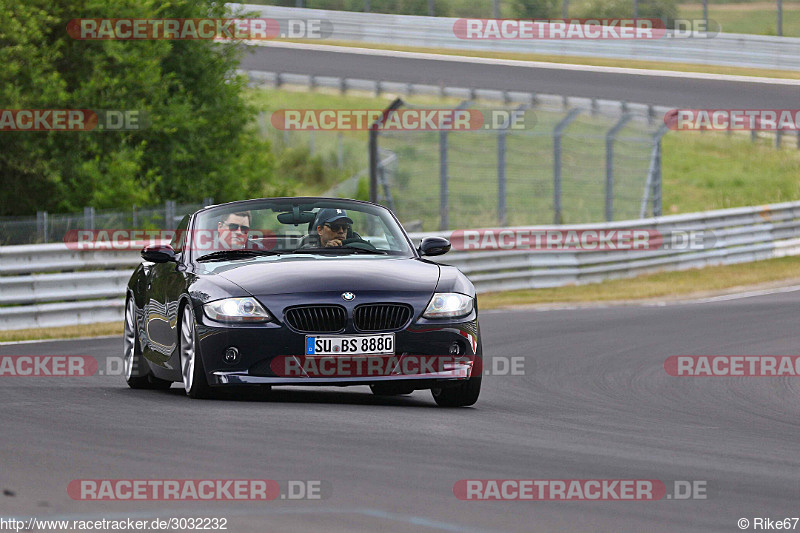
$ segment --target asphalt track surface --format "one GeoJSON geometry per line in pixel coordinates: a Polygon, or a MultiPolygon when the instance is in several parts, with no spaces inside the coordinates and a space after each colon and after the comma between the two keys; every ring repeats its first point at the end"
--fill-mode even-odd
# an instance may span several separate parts
{"type": "Polygon", "coordinates": [[[376,55],[373,51],[366,55],[340,48],[337,52],[293,47],[256,46],[249,49],[242,62],[244,69],[401,82],[485,89],[520,91],[606,99],[689,108],[730,109],[773,109],[796,108],[800,99],[800,84],[770,84],[723,80],[696,79],[687,73],[685,77],[624,74],[617,72],[597,72],[470,63],[453,60],[434,60],[376,55]]]}
{"type": "MultiPolygon", "coordinates": [[[[667,376],[662,364],[669,355],[785,355],[798,353],[797,314],[800,291],[721,302],[647,307],[483,312],[481,319],[488,369],[494,357],[524,356],[524,376],[487,375],[479,402],[472,408],[438,409],[426,390],[393,400],[374,397],[367,388],[277,389],[270,395],[251,395],[241,399],[189,400],[177,385],[168,391],[131,391],[119,376],[67,377],[2,377],[0,517],[137,518],[188,516],[228,517],[228,531],[376,531],[677,532],[738,532],[737,519],[797,517],[800,513],[800,426],[800,377],[687,378],[667,376]],[[325,480],[332,489],[329,498],[320,501],[224,502],[99,502],[71,500],[65,491],[70,480],[83,479],[232,479],[325,480]],[[475,479],[642,479],[707,481],[708,493],[704,500],[530,502],[459,501],[452,492],[456,480],[475,479]]],[[[103,370],[106,357],[121,354],[120,338],[3,345],[0,355],[94,355],[103,370]]]]}

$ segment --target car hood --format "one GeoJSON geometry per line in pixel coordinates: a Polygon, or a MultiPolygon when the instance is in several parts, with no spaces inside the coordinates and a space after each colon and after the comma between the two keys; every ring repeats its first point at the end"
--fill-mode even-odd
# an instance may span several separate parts
{"type": "Polygon", "coordinates": [[[255,261],[251,263],[239,263],[217,271],[218,275],[238,285],[254,296],[284,294],[346,292],[399,293],[434,293],[439,279],[440,267],[434,263],[412,258],[392,258],[368,256],[345,257],[337,256],[291,256],[264,261],[255,261]]]}

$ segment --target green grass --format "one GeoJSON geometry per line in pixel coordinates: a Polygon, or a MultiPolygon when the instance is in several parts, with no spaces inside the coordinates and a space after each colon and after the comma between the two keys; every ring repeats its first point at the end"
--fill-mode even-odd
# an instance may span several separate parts
{"type": "MultiPolygon", "coordinates": [[[[737,3],[708,5],[708,18],[719,23],[723,32],[768,35],[777,35],[777,14],[775,2],[759,2],[755,3],[737,3]]],[[[800,3],[783,2],[783,36],[792,37],[800,37],[800,3]]],[[[702,19],[702,4],[680,4],[679,9],[679,17],[686,19],[702,19]]]]}
{"type": "Polygon", "coordinates": [[[774,149],[766,139],[753,143],[745,136],[719,133],[671,132],[663,138],[663,205],[665,214],[691,212],[799,200],[800,196],[800,150],[793,148],[774,149]]]}

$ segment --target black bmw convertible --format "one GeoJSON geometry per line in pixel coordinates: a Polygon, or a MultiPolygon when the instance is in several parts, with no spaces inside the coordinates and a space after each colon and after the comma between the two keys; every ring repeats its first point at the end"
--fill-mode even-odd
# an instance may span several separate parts
{"type": "Polygon", "coordinates": [[[457,268],[425,259],[448,252],[451,244],[441,237],[426,237],[416,248],[392,212],[380,205],[353,200],[303,197],[258,199],[210,206],[182,219],[170,244],[151,245],[142,250],[143,263],[136,268],[127,286],[124,341],[125,377],[129,387],[159,389],[180,381],[191,398],[208,398],[222,388],[242,386],[309,385],[337,386],[368,385],[376,395],[401,395],[428,388],[439,406],[466,406],[476,403],[481,388],[482,354],[475,286],[457,268]]]}

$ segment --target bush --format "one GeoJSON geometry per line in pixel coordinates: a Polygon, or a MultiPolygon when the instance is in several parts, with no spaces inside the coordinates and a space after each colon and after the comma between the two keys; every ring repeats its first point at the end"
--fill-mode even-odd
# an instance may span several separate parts
{"type": "MultiPolygon", "coordinates": [[[[629,0],[588,0],[587,2],[577,5],[570,12],[570,17],[581,18],[633,18],[633,2],[629,0]]],[[[637,17],[642,18],[656,18],[664,20],[670,29],[678,15],[676,0],[644,0],[639,2],[637,17]]]]}
{"type": "Polygon", "coordinates": [[[278,154],[277,169],[278,175],[290,183],[311,185],[312,186],[320,186],[325,185],[328,180],[325,165],[321,156],[312,156],[308,148],[303,146],[289,147],[278,154]]]}

